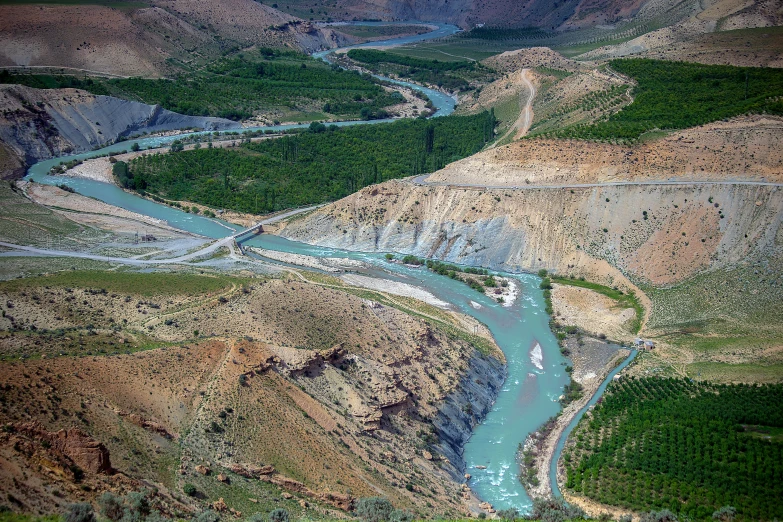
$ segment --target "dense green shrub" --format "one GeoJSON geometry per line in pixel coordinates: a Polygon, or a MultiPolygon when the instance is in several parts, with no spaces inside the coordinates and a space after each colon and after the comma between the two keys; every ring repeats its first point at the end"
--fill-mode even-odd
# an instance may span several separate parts
{"type": "Polygon", "coordinates": [[[533,504],[530,512],[525,518],[529,520],[535,520],[543,522],[564,522],[572,520],[584,518],[584,512],[577,506],[567,504],[563,499],[559,498],[541,498],[533,499],[533,504]]]}
{"type": "Polygon", "coordinates": [[[674,513],[667,509],[665,509],[658,511],[651,511],[647,513],[642,514],[640,518],[640,522],[678,522],[678,518],[674,513]]]}
{"type": "Polygon", "coordinates": [[[68,505],[63,515],[63,522],[95,522],[96,518],[91,504],[84,502],[68,505]]]}
{"type": "Polygon", "coordinates": [[[413,514],[407,511],[403,510],[396,509],[389,515],[389,522],[412,522],[416,519],[413,514]]]}
{"type": "Polygon", "coordinates": [[[214,511],[210,510],[206,510],[199,513],[192,518],[190,522],[219,522],[220,518],[219,514],[214,511]]]}
{"type": "Polygon", "coordinates": [[[105,492],[98,498],[98,505],[103,516],[114,522],[118,522],[123,516],[124,510],[121,498],[110,492],[105,492]]]}
{"type": "Polygon", "coordinates": [[[289,522],[289,514],[287,510],[281,508],[277,508],[270,513],[268,518],[269,522],[289,522]]]}
{"type": "Polygon", "coordinates": [[[736,515],[736,509],[732,506],[722,506],[719,510],[715,511],[712,515],[713,520],[717,520],[723,522],[732,522],[736,515]]]}

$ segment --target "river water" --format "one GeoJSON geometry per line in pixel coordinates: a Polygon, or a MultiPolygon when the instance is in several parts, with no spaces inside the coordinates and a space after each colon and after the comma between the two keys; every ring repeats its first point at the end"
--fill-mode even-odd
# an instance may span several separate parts
{"type": "MultiPolygon", "coordinates": [[[[498,509],[514,507],[524,512],[530,505],[530,500],[518,479],[517,448],[527,435],[560,410],[557,400],[568,379],[565,369],[566,362],[550,329],[538,277],[526,274],[513,274],[519,285],[519,297],[512,306],[503,306],[461,283],[428,271],[387,262],[381,253],[358,253],[319,247],[293,242],[276,236],[260,235],[245,240],[244,244],[272,250],[318,256],[341,257],[365,261],[371,268],[366,271],[369,275],[405,282],[425,289],[458,311],[476,318],[488,327],[507,359],[508,377],[491,411],[474,432],[464,450],[466,472],[472,475],[469,484],[479,497],[489,502],[498,509]]],[[[34,164],[28,171],[28,178],[41,183],[54,184],[65,183],[80,193],[119,207],[163,220],[173,227],[212,238],[227,237],[238,227],[220,221],[188,213],[138,197],[109,184],[90,180],[47,175],[50,168],[64,159],[58,158],[34,164]]],[[[88,153],[71,156],[66,159],[82,159],[128,149],[134,141],[144,148],[155,147],[181,137],[148,138],[119,143],[88,153]]],[[[432,102],[445,114],[453,110],[453,99],[451,103],[438,96],[432,102]]],[[[456,32],[455,26],[439,26],[439,36],[456,32]]],[[[426,39],[424,34],[396,41],[400,43],[426,39]]],[[[343,125],[369,122],[347,122],[343,125]]],[[[270,129],[290,128],[277,126],[270,129]]]]}

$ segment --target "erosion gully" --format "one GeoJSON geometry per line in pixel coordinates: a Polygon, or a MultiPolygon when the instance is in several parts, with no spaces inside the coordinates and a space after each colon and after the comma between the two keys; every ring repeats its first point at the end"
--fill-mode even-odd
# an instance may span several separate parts
{"type": "MultiPolygon", "coordinates": [[[[546,420],[560,410],[558,399],[568,379],[565,369],[566,360],[561,356],[557,342],[550,329],[538,277],[527,274],[504,274],[518,281],[519,297],[513,304],[504,306],[461,283],[428,271],[386,261],[383,253],[364,253],[325,248],[293,242],[275,235],[250,236],[243,244],[277,251],[317,256],[339,257],[361,260],[370,268],[364,271],[367,275],[409,283],[425,289],[447,303],[455,310],[474,317],[488,327],[507,359],[507,377],[491,411],[477,427],[464,449],[465,471],[472,476],[468,484],[478,496],[498,509],[515,508],[525,512],[532,503],[518,478],[517,452],[519,443],[546,420]]],[[[131,211],[162,220],[174,228],[210,238],[221,238],[232,234],[238,227],[222,221],[188,213],[128,193],[116,186],[92,180],[48,175],[50,168],[64,160],[83,159],[126,150],[135,142],[143,148],[154,148],[184,137],[174,136],[145,138],[117,143],[91,152],[39,162],[30,168],[26,179],[47,184],[67,184],[79,193],[131,211]]],[[[373,42],[373,46],[400,45],[448,35],[458,31],[458,27],[442,24],[429,24],[437,28],[426,34],[373,42]]],[[[391,80],[428,94],[437,110],[435,117],[450,114],[454,109],[454,99],[443,93],[409,83],[391,80]]],[[[282,130],[301,127],[306,125],[285,125],[244,130],[282,130]]],[[[339,122],[340,126],[380,122],[369,122],[339,122]]],[[[314,55],[325,59],[331,50],[314,55]]],[[[559,491],[552,472],[553,491],[559,491]]],[[[596,400],[605,387],[606,381],[594,398],[596,400]]],[[[569,426],[563,440],[573,427],[569,426]]],[[[556,458],[562,449],[562,440],[556,458]]]]}

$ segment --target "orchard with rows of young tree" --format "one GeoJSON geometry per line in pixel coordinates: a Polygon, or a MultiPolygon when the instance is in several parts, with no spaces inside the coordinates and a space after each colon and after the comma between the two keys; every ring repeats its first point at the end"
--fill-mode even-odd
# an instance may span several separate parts
{"type": "Polygon", "coordinates": [[[566,489],[602,503],[638,511],[664,508],[695,520],[708,519],[723,506],[734,506],[737,520],[770,520],[783,518],[783,441],[777,434],[783,426],[783,384],[738,385],[697,382],[681,378],[631,378],[611,383],[601,401],[590,414],[584,417],[570,438],[563,457],[567,474],[566,489]]]}

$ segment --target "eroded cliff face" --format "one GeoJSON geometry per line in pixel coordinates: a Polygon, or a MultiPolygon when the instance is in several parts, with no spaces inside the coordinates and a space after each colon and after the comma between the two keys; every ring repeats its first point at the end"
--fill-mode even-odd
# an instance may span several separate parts
{"type": "Polygon", "coordinates": [[[434,448],[447,459],[449,465],[445,468],[456,482],[463,482],[466,465],[463,458],[464,445],[468,440],[477,424],[481,422],[491,409],[507,375],[507,368],[502,362],[495,358],[483,356],[476,352],[470,356],[465,372],[452,392],[439,404],[437,417],[432,421],[436,429],[439,441],[434,448]]]}
{"type": "Polygon", "coordinates": [[[700,271],[744,262],[755,258],[778,255],[783,247],[783,191],[774,186],[734,185],[638,185],[569,189],[473,189],[415,185],[408,181],[390,181],[364,190],[290,223],[280,232],[284,237],[309,243],[352,250],[400,252],[500,270],[527,271],[545,268],[564,274],[584,275],[614,284],[641,281],[655,285],[665,285],[680,281],[700,271]]]}
{"type": "Polygon", "coordinates": [[[0,141],[18,157],[29,163],[42,159],[86,151],[114,142],[119,138],[147,132],[156,132],[188,128],[215,130],[238,128],[239,124],[230,120],[219,118],[185,116],[163,109],[159,106],[123,100],[107,96],[96,96],[77,89],[57,89],[49,90],[35,89],[19,85],[1,85],[0,90],[0,141]]]}

